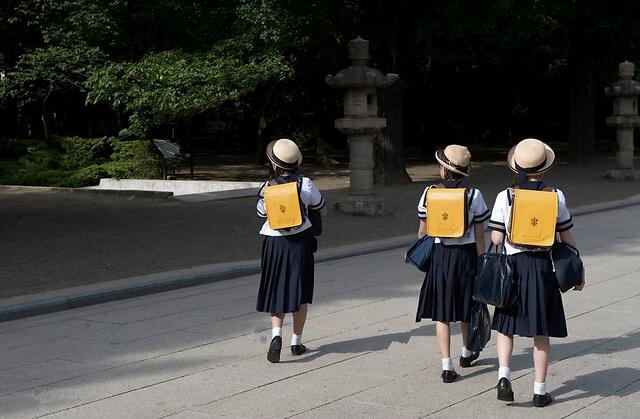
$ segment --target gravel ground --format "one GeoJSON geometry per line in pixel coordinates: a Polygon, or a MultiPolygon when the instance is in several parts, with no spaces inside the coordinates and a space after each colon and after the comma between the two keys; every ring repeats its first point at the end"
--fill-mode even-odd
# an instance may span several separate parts
{"type": "MultiPolygon", "coordinates": [[[[193,203],[164,198],[84,193],[0,190],[0,298],[207,264],[259,258],[261,242],[258,232],[261,222],[255,215],[255,197],[193,203]]],[[[307,167],[306,171],[324,192],[329,206],[329,215],[324,222],[324,233],[319,242],[320,249],[407,234],[417,231],[416,203],[424,187],[436,180],[437,168],[434,164],[412,164],[407,169],[414,180],[414,184],[377,188],[377,194],[384,197],[396,207],[393,214],[381,217],[360,217],[337,214],[331,205],[347,193],[348,173],[345,165],[340,164],[327,168],[307,167]]],[[[546,175],[547,183],[564,190],[570,208],[629,197],[640,193],[639,182],[612,182],[601,179],[601,175],[615,165],[614,159],[605,159],[597,164],[577,165],[559,164],[546,175]]],[[[471,182],[482,191],[490,207],[497,192],[511,182],[512,176],[503,162],[485,162],[474,165],[471,182]]],[[[248,166],[233,165],[225,167],[225,179],[244,178],[248,166]]],[[[252,165],[253,176],[258,176],[265,169],[252,165]]]]}

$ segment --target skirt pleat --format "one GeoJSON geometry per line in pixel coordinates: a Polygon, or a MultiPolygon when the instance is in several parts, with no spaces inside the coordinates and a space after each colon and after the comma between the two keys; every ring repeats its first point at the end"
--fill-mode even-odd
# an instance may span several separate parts
{"type": "Polygon", "coordinates": [[[446,322],[469,321],[472,302],[472,287],[477,257],[475,244],[446,246],[439,243],[435,245],[430,267],[426,274],[420,293],[416,321],[418,322],[425,317],[437,321],[446,322]]]}
{"type": "Polygon", "coordinates": [[[540,335],[554,337],[567,337],[567,329],[561,294],[552,267],[549,252],[523,252],[511,256],[518,284],[517,288],[519,302],[518,307],[507,309],[495,308],[492,328],[503,334],[511,335],[528,336],[540,335]]]}
{"type": "Polygon", "coordinates": [[[262,248],[262,269],[256,307],[257,311],[273,313],[288,313],[297,311],[300,305],[312,303],[314,283],[314,274],[313,237],[308,229],[295,235],[285,236],[265,236],[262,248]]]}

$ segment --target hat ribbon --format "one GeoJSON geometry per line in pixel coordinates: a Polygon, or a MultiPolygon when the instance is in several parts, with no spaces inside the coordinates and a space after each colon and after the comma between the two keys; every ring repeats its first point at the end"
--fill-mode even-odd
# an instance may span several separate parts
{"type": "Polygon", "coordinates": [[[450,161],[443,151],[440,151],[439,153],[443,162],[455,168],[456,169],[461,171],[467,173],[469,168],[470,168],[470,164],[465,167],[462,166],[454,163],[450,161]]]}
{"type": "Polygon", "coordinates": [[[524,168],[520,166],[514,160],[515,168],[517,169],[518,179],[518,186],[522,188],[527,188],[527,174],[537,173],[541,169],[546,165],[547,159],[545,158],[542,163],[534,167],[528,168],[524,168]]]}

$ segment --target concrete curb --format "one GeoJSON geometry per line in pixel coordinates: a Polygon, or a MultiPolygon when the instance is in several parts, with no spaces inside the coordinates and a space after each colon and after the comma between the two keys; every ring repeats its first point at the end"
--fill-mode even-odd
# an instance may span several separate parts
{"type": "MultiPolygon", "coordinates": [[[[260,260],[245,261],[214,264],[129,278],[72,288],[68,288],[37,294],[16,297],[0,300],[0,322],[118,300],[187,287],[205,284],[260,273],[260,260]]],[[[317,264],[355,256],[408,247],[415,239],[415,235],[411,234],[375,241],[350,245],[318,251],[315,258],[317,264]]],[[[585,206],[571,210],[574,217],[618,209],[640,204],[640,195],[623,200],[585,206]]]]}
{"type": "Polygon", "coordinates": [[[127,196],[148,197],[153,197],[166,198],[173,197],[173,192],[153,191],[113,190],[99,189],[70,188],[62,187],[21,186],[17,185],[0,185],[0,190],[7,190],[17,192],[66,192],[92,194],[101,194],[127,196]]]}

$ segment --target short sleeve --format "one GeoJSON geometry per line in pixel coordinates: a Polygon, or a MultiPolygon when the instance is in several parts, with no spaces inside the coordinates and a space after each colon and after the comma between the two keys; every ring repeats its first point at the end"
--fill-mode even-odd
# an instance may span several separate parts
{"type": "Polygon", "coordinates": [[[569,230],[573,227],[572,217],[567,207],[565,197],[563,193],[559,190],[557,190],[558,198],[558,212],[556,228],[556,232],[561,232],[569,230]]]}
{"type": "Polygon", "coordinates": [[[427,215],[426,212],[426,204],[425,206],[426,199],[426,195],[428,188],[427,186],[423,192],[418,203],[417,210],[418,208],[418,218],[422,220],[426,220],[427,215]]]}
{"type": "Polygon", "coordinates": [[[257,215],[262,218],[266,218],[267,217],[266,210],[264,202],[264,189],[268,182],[264,182],[260,187],[258,192],[257,211],[257,215]]]}
{"type": "Polygon", "coordinates": [[[319,210],[325,206],[325,201],[321,193],[313,181],[308,178],[304,178],[302,185],[302,192],[308,199],[307,204],[310,209],[315,210],[319,210]]]}
{"type": "Polygon", "coordinates": [[[508,205],[507,198],[507,191],[502,191],[497,195],[488,225],[490,230],[498,231],[506,234],[505,219],[505,209],[508,205]]]}
{"type": "Polygon", "coordinates": [[[471,211],[473,215],[473,223],[482,223],[489,219],[491,213],[487,206],[482,194],[477,188],[474,192],[473,199],[471,207],[471,211]]]}

